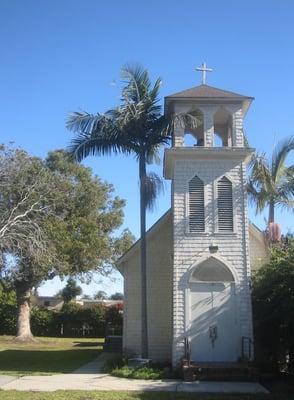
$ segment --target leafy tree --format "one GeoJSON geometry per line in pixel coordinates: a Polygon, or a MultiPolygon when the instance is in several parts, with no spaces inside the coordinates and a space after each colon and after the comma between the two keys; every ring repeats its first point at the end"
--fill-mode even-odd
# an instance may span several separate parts
{"type": "Polygon", "coordinates": [[[272,154],[271,159],[267,159],[264,153],[255,155],[251,164],[251,170],[248,187],[249,196],[256,206],[256,212],[260,214],[267,206],[269,209],[268,224],[275,222],[275,211],[276,207],[282,207],[292,211],[294,206],[294,165],[286,166],[286,160],[289,154],[294,148],[294,136],[291,136],[279,142],[275,147],[272,154]]]}
{"type": "Polygon", "coordinates": [[[171,114],[162,115],[158,97],[161,83],[160,78],[152,85],[148,71],[140,67],[126,67],[122,69],[123,88],[121,94],[121,104],[103,114],[98,113],[94,115],[86,112],[76,112],[70,115],[66,126],[77,134],[72,141],[69,150],[78,162],[90,155],[102,155],[122,153],[127,155],[133,154],[139,162],[140,196],[141,265],[141,291],[142,345],[141,354],[144,358],[148,357],[147,306],[146,267],[147,263],[146,246],[146,207],[152,208],[155,199],[162,187],[160,178],[155,174],[146,172],[146,165],[159,160],[159,148],[170,142],[170,131],[175,123],[194,127],[198,125],[198,119],[194,116],[189,114],[175,116],[171,114]]]}
{"type": "Polygon", "coordinates": [[[82,289],[81,287],[77,285],[76,281],[74,278],[70,277],[67,282],[66,286],[62,289],[60,293],[65,303],[67,303],[71,301],[77,297],[77,296],[82,294],[82,289]]]}
{"type": "Polygon", "coordinates": [[[276,245],[271,247],[271,255],[270,262],[259,270],[253,278],[253,289],[252,293],[255,328],[255,336],[257,344],[257,355],[264,363],[264,365],[278,367],[279,361],[286,365],[286,359],[289,359],[288,367],[290,372],[294,372],[294,240],[290,238],[286,245],[276,245]]]}
{"type": "Polygon", "coordinates": [[[106,292],[101,290],[100,290],[94,295],[94,299],[99,300],[106,300],[108,297],[106,292]]]}
{"type": "MultiPolygon", "coordinates": [[[[36,226],[36,230],[31,232],[37,245],[25,241],[11,240],[2,245],[3,264],[0,277],[10,281],[16,290],[18,307],[17,322],[17,340],[32,340],[30,325],[30,296],[33,288],[39,286],[42,281],[52,278],[57,275],[61,276],[89,274],[94,271],[104,274],[109,273],[121,250],[121,243],[130,244],[131,236],[128,231],[122,233],[121,237],[114,237],[113,233],[122,224],[124,201],[117,197],[113,197],[113,189],[111,185],[101,182],[98,177],[93,177],[90,169],[72,162],[68,154],[63,151],[50,152],[45,160],[30,156],[22,151],[20,155],[18,166],[2,193],[0,210],[18,208],[21,216],[23,206],[25,211],[37,202],[41,208],[35,212],[30,212],[30,222],[36,226]],[[27,187],[33,187],[33,193],[25,197],[24,203],[21,196],[26,193],[27,187]]],[[[8,159],[7,168],[11,165],[8,159]]]]}
{"type": "Polygon", "coordinates": [[[44,234],[40,226],[42,220],[51,210],[48,203],[44,203],[44,198],[48,197],[53,188],[53,181],[39,159],[30,156],[23,150],[0,145],[0,188],[1,192],[0,205],[0,246],[1,262],[0,267],[3,273],[3,267],[6,262],[5,256],[10,250],[13,252],[20,252],[25,248],[27,252],[33,253],[37,256],[43,253],[46,246],[44,234]]]}
{"type": "Polygon", "coordinates": [[[124,297],[123,293],[117,292],[113,294],[109,297],[110,299],[111,300],[123,300],[124,298],[124,297]]]}

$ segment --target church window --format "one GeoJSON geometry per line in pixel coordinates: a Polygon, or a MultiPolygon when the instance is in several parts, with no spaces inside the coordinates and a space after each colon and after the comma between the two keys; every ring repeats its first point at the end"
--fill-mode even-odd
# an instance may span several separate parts
{"type": "Polygon", "coordinates": [[[194,178],[190,180],[189,185],[189,230],[191,233],[198,232],[205,232],[205,223],[204,200],[204,184],[202,180],[195,175],[194,178]]]}
{"type": "Polygon", "coordinates": [[[218,181],[217,187],[218,197],[217,201],[218,209],[218,229],[220,232],[233,231],[233,204],[232,187],[232,183],[228,178],[224,177],[218,181]]]}

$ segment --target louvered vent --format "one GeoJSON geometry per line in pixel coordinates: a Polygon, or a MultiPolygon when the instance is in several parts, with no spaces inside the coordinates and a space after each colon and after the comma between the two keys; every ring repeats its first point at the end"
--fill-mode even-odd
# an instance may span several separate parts
{"type": "Polygon", "coordinates": [[[233,231],[233,208],[232,187],[232,183],[228,178],[224,177],[218,181],[218,230],[222,232],[223,231],[233,231]]]}
{"type": "Polygon", "coordinates": [[[205,226],[204,203],[204,185],[202,181],[196,176],[189,182],[189,231],[193,233],[194,232],[205,232],[205,226]]]}

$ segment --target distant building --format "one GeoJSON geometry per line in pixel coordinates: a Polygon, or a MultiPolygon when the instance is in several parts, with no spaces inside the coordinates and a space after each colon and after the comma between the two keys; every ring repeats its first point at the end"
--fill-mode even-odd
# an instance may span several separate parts
{"type": "Polygon", "coordinates": [[[49,296],[38,296],[34,298],[33,303],[35,305],[46,308],[49,310],[60,310],[62,307],[64,303],[63,299],[61,297],[49,296]]]}
{"type": "MultiPolygon", "coordinates": [[[[38,306],[41,307],[47,308],[49,310],[53,310],[60,311],[64,303],[63,299],[61,297],[49,296],[38,296],[33,300],[33,304],[38,306]]],[[[80,305],[84,308],[89,308],[93,307],[97,305],[104,305],[105,307],[109,307],[119,305],[123,305],[123,300],[101,300],[81,299],[76,299],[71,302],[73,302],[80,305]]]]}

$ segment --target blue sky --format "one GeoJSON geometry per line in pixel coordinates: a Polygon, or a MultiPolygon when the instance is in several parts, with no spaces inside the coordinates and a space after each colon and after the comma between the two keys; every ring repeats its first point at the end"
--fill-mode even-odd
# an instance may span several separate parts
{"type": "MultiPolygon", "coordinates": [[[[65,129],[65,118],[72,110],[103,111],[119,103],[119,70],[124,64],[138,62],[148,68],[152,77],[162,76],[163,81],[161,95],[166,95],[200,84],[200,76],[194,69],[204,61],[215,70],[208,77],[208,84],[255,97],[245,122],[246,132],[252,146],[260,150],[270,152],[275,141],[294,133],[293,111],[294,99],[294,23],[294,2],[290,0],[266,0],[239,2],[229,0],[204,2],[189,0],[176,1],[170,0],[126,0],[122,1],[86,0],[0,0],[0,120],[0,132],[1,142],[13,141],[34,155],[45,156],[49,150],[66,147],[72,135],[65,129]]],[[[139,209],[137,163],[133,158],[118,157],[89,159],[85,162],[103,179],[113,183],[119,196],[127,200],[124,226],[130,228],[138,237],[139,227],[139,209]]],[[[159,198],[157,208],[148,218],[149,226],[168,209],[170,201],[169,186],[167,181],[165,195],[159,198]]],[[[84,293],[92,293],[101,288],[110,293],[121,289],[121,278],[115,282],[105,281],[84,287],[84,293]]],[[[293,216],[282,211],[278,216],[284,230],[292,229],[294,220],[293,216]]],[[[43,294],[54,293],[63,285],[56,280],[43,286],[39,291],[43,294]]],[[[264,227],[263,216],[256,218],[251,209],[250,216],[260,227],[264,227]]],[[[162,166],[153,168],[161,174],[162,166]]]]}

